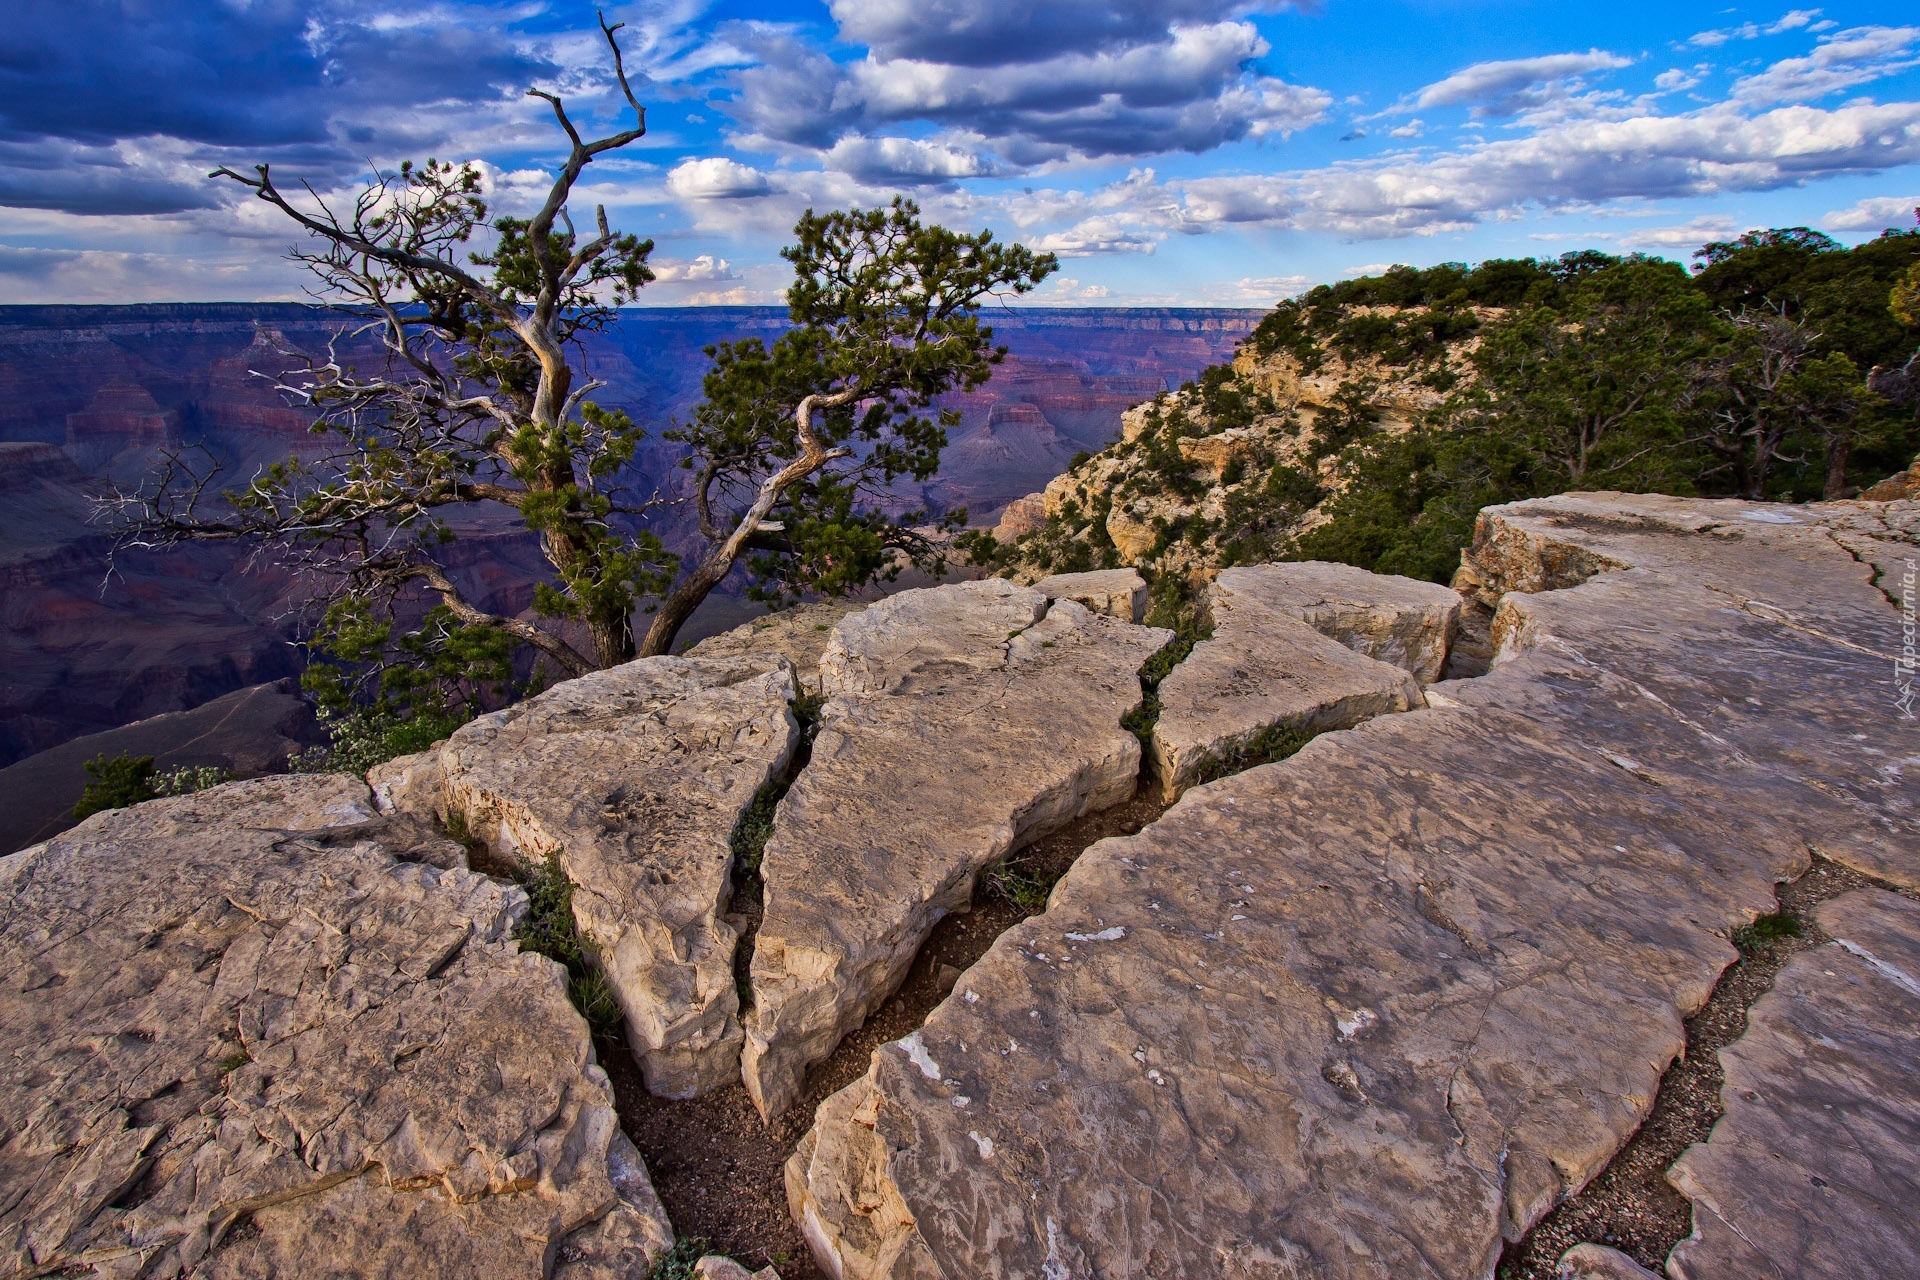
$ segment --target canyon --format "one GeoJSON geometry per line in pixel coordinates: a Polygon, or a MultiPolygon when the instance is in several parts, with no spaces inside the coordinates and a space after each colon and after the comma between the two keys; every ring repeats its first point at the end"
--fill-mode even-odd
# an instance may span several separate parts
{"type": "MultiPolygon", "coordinates": [[[[292,367],[284,348],[317,352],[336,339],[346,357],[368,368],[379,355],[335,313],[293,304],[154,304],[122,307],[16,306],[0,308],[0,703],[0,767],[74,739],[299,673],[303,590],[287,573],[240,548],[208,543],[161,554],[126,550],[107,567],[114,536],[96,518],[91,499],[109,482],[136,483],[167,447],[216,457],[232,479],[318,447],[307,416],[287,406],[268,378],[292,367]]],[[[1227,358],[1263,313],[1243,310],[1023,309],[996,312],[991,323],[1011,352],[988,385],[942,402],[960,414],[941,473],[923,485],[902,485],[889,497],[903,509],[968,510],[979,522],[1117,437],[1121,412],[1227,358]]],[[[674,486],[678,453],[658,435],[697,400],[709,343],[778,334],[786,322],[780,307],[626,309],[615,326],[588,339],[583,367],[608,384],[598,399],[628,412],[651,433],[625,481],[642,494],[674,486]]],[[[511,614],[527,608],[546,567],[530,540],[487,518],[460,518],[453,574],[482,607],[511,614]]],[[[684,634],[688,641],[734,625],[757,610],[723,595],[684,634]]],[[[671,547],[692,545],[690,516],[673,507],[656,526],[671,547]]]]}

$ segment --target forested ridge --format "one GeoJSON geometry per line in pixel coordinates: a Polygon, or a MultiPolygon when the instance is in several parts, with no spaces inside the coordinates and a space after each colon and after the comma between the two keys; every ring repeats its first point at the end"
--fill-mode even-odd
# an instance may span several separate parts
{"type": "Polygon", "coordinates": [[[1920,448],[1915,399],[1920,230],[1893,230],[1851,249],[1805,227],[1752,232],[1704,247],[1691,270],[1662,258],[1585,250],[1556,257],[1405,267],[1317,288],[1280,304],[1245,342],[1237,358],[1137,411],[1121,443],[1081,459],[1049,489],[1046,525],[997,544],[976,536],[977,553],[1028,573],[1133,564],[1151,571],[1190,571],[1278,558],[1325,559],[1440,581],[1450,577],[1482,506],[1579,489],[1795,501],[1846,497],[1906,466],[1920,448]]]}

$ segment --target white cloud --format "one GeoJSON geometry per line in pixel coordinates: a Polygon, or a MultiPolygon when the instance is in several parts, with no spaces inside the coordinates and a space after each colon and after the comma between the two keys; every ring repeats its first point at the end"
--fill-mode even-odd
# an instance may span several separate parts
{"type": "Polygon", "coordinates": [[[1417,118],[1390,130],[1389,136],[1400,139],[1417,138],[1423,134],[1425,126],[1423,121],[1417,118]]]}
{"type": "Polygon", "coordinates": [[[1695,87],[1701,83],[1701,76],[1696,72],[1674,68],[1663,72],[1655,77],[1656,87],[1665,92],[1675,92],[1695,87]]]}
{"type": "Polygon", "coordinates": [[[1828,212],[1820,221],[1820,225],[1830,230],[1876,232],[1895,227],[1911,229],[1920,213],[1920,194],[1904,196],[1863,198],[1845,209],[1828,212]]]}
{"type": "Polygon", "coordinates": [[[1763,25],[1750,22],[1734,27],[1700,32],[1691,37],[1689,43],[1702,47],[1719,47],[1733,40],[1751,40],[1764,35],[1776,35],[1803,28],[1810,28],[1817,31],[1834,26],[1832,22],[1815,22],[1822,11],[1818,9],[1805,10],[1792,10],[1771,24],[1763,25]]]}
{"type": "Polygon", "coordinates": [[[1029,240],[1029,247],[1039,252],[1051,252],[1063,257],[1082,257],[1103,254],[1128,253],[1151,254],[1155,251],[1156,237],[1127,228],[1117,219],[1105,216],[1095,216],[1084,220],[1066,230],[1045,235],[1029,240]]]}
{"type": "Polygon", "coordinates": [[[1286,5],[1238,0],[1032,0],[831,0],[830,6],[843,40],[869,47],[881,58],[918,59],[967,66],[997,66],[1016,61],[1043,61],[1069,52],[1087,53],[1159,42],[1170,26],[1193,26],[1261,10],[1278,10],[1286,5]]]}
{"type": "Polygon", "coordinates": [[[652,260],[650,264],[659,283],[683,283],[729,281],[739,279],[739,274],[728,260],[709,254],[701,254],[690,260],[681,261],[668,259],[652,260]]]}
{"type": "Polygon", "coordinates": [[[685,160],[670,171],[667,180],[668,191],[678,198],[695,200],[747,198],[766,194],[772,189],[766,174],[724,156],[685,160]]]}
{"type": "Polygon", "coordinates": [[[1561,92],[1560,86],[1572,77],[1596,71],[1616,69],[1631,65],[1631,60],[1597,48],[1584,52],[1477,63],[1423,88],[1412,99],[1413,108],[1473,104],[1475,117],[1505,117],[1536,106],[1561,92]]]}
{"type": "Polygon", "coordinates": [[[1624,247],[1643,249],[1692,249],[1708,242],[1731,239],[1752,225],[1724,216],[1703,215],[1681,225],[1641,228],[1612,237],[1624,247]]]}
{"type": "Polygon", "coordinates": [[[1909,57],[1920,38],[1920,27],[1874,27],[1854,28],[1824,37],[1809,56],[1779,60],[1762,73],[1737,80],[1732,94],[1736,100],[1753,106],[1812,101],[1840,90],[1879,79],[1920,64],[1920,58],[1909,57]]]}
{"type": "Polygon", "coordinates": [[[993,159],[974,150],[937,141],[925,141],[900,137],[870,137],[852,133],[839,139],[823,158],[826,166],[868,182],[943,183],[960,178],[991,176],[999,170],[993,159]]]}
{"type": "Polygon", "coordinates": [[[1563,208],[1635,197],[1653,199],[1772,189],[1839,174],[1869,172],[1920,161],[1920,103],[1859,104],[1828,110],[1795,105],[1750,117],[1725,104],[1680,116],[1568,121],[1523,138],[1479,143],[1439,156],[1333,166],[1303,173],[1190,179],[1175,184],[1182,199],[1177,218],[1200,229],[1241,222],[1330,232],[1360,238],[1436,233],[1519,216],[1530,207],[1563,208]]]}

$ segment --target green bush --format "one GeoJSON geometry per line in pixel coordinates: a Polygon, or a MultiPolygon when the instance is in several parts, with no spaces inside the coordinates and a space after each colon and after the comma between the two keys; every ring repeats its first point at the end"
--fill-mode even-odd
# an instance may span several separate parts
{"type": "Polygon", "coordinates": [[[549,856],[540,866],[524,868],[517,878],[529,897],[529,911],[514,934],[522,948],[561,963],[568,973],[568,997],[596,1033],[607,1034],[619,1029],[622,1014],[609,982],[598,962],[598,947],[579,931],[571,906],[575,887],[555,854],[549,856]]]}
{"type": "Polygon", "coordinates": [[[157,797],[159,793],[154,784],[154,758],[150,756],[133,757],[124,752],[110,760],[103,752],[83,766],[92,781],[87,784],[72,814],[77,819],[82,819],[95,813],[124,807],[157,797]]]}

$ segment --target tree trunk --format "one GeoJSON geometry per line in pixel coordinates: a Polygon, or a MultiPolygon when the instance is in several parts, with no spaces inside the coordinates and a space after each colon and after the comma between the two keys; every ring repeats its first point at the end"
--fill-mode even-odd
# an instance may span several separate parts
{"type": "Polygon", "coordinates": [[[1843,499],[1847,492],[1846,473],[1851,451],[1852,436],[1850,430],[1836,429],[1827,439],[1825,455],[1825,472],[1822,498],[1826,501],[1837,501],[1843,499]]]}
{"type": "Polygon", "coordinates": [[[731,567],[733,558],[725,556],[717,549],[689,575],[674,586],[660,605],[639,648],[639,656],[645,657],[669,654],[678,632],[731,567]]]}
{"type": "Polygon", "coordinates": [[[635,637],[631,615],[608,619],[590,620],[588,624],[596,667],[603,670],[630,661],[637,656],[635,637]]]}

